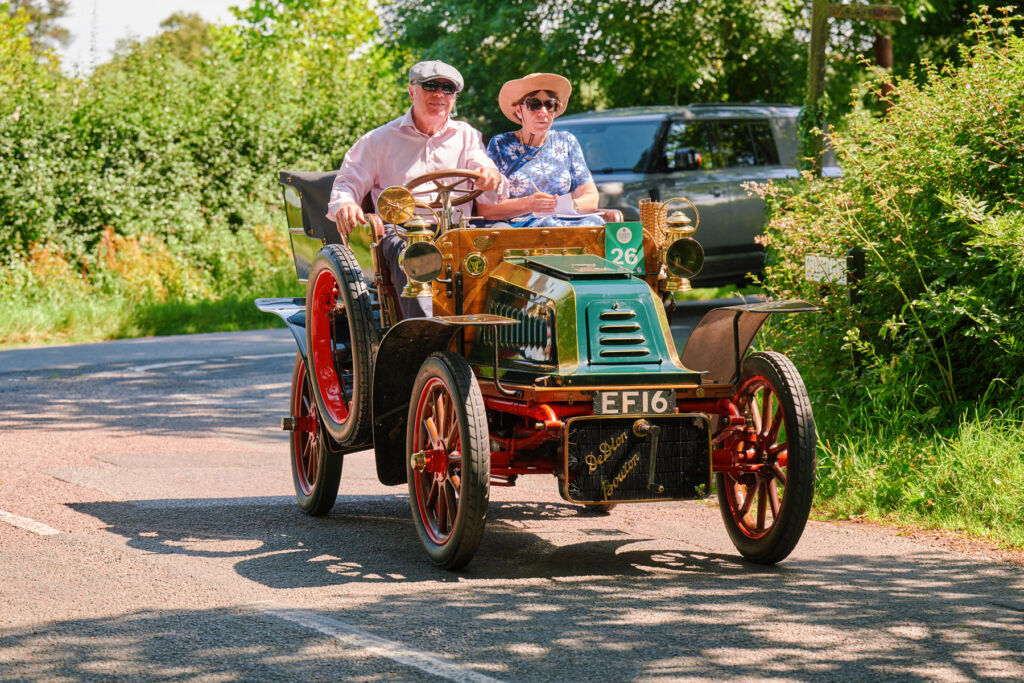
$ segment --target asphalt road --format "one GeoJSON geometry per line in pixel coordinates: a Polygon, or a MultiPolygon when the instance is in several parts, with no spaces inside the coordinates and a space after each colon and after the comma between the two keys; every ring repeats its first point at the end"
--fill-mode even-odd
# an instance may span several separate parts
{"type": "Polygon", "coordinates": [[[773,569],[745,564],[732,549],[713,502],[621,506],[605,516],[589,516],[559,499],[553,479],[524,477],[517,488],[493,488],[487,534],[475,560],[460,574],[436,570],[425,559],[413,529],[405,489],[377,483],[370,453],[346,456],[341,495],[328,518],[306,518],[293,502],[286,436],[278,427],[286,410],[294,346],[286,330],[139,340],[0,352],[0,680],[168,679],[237,680],[443,680],[472,681],[769,679],[788,680],[1024,680],[1024,579],[1020,568],[866,525],[811,522],[793,556],[773,569]]]}

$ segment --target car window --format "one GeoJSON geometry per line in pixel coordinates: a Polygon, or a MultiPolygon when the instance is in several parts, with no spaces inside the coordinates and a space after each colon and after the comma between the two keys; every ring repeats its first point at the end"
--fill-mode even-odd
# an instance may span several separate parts
{"type": "Polygon", "coordinates": [[[714,125],[714,133],[711,137],[711,158],[718,168],[744,166],[773,165],[778,163],[778,155],[768,121],[716,121],[714,125]]]}
{"type": "Polygon", "coordinates": [[[652,147],[661,124],[660,120],[650,121],[580,121],[558,122],[555,127],[560,130],[568,130],[578,139],[589,169],[594,174],[629,171],[640,172],[646,170],[652,147]]]}
{"type": "Polygon", "coordinates": [[[714,168],[714,161],[709,154],[708,139],[708,125],[704,122],[695,122],[675,121],[670,126],[663,149],[662,157],[659,161],[662,168],[668,171],[692,170],[696,168],[714,168]]]}

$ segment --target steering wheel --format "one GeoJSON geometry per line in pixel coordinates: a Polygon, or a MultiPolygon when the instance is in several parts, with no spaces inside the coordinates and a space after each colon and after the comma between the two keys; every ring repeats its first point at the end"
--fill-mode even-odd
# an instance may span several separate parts
{"type": "Polygon", "coordinates": [[[422,196],[436,194],[438,198],[428,203],[433,208],[441,208],[452,207],[467,203],[473,200],[481,194],[482,190],[473,188],[472,184],[483,176],[478,172],[462,169],[448,169],[435,171],[418,176],[407,183],[405,187],[419,200],[422,196]],[[429,184],[433,185],[419,190],[414,189],[429,184]]]}

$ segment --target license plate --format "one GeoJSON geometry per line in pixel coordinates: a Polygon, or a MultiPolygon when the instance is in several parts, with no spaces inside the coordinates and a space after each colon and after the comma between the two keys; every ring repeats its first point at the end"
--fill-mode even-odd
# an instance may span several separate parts
{"type": "Polygon", "coordinates": [[[664,389],[662,390],[631,390],[601,391],[595,392],[593,403],[594,414],[610,415],[621,414],[667,414],[676,412],[675,389],[664,389]]]}

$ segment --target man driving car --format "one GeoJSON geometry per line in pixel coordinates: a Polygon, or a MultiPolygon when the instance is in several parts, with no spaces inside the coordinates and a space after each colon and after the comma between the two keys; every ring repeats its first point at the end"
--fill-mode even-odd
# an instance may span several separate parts
{"type": "MultiPolygon", "coordinates": [[[[474,185],[481,190],[496,190],[502,177],[483,146],[481,134],[467,123],[451,120],[450,115],[464,84],[460,71],[442,61],[426,61],[415,64],[410,70],[408,90],[412,105],[406,114],[365,134],[347,152],[333,186],[327,217],[335,222],[342,233],[349,234],[357,224],[369,223],[379,243],[396,288],[400,293],[407,281],[397,262],[406,245],[391,226],[386,228],[376,214],[364,212],[359,204],[368,191],[374,203],[382,190],[390,186],[403,185],[423,174],[444,169],[470,169],[482,174],[474,185]]],[[[432,307],[430,298],[408,298],[399,296],[403,317],[430,316],[432,307]]]]}

